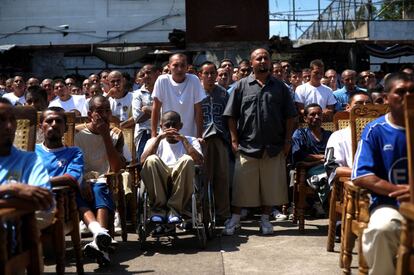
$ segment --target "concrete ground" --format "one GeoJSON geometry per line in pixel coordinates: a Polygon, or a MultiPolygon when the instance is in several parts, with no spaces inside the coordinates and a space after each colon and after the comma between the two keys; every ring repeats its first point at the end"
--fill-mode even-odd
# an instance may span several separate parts
{"type": "MultiPolygon", "coordinates": [[[[93,260],[84,259],[85,274],[142,274],[146,273],[159,274],[279,274],[297,275],[301,274],[322,275],[342,274],[339,265],[339,244],[335,244],[335,252],[326,252],[327,230],[327,219],[306,220],[305,235],[299,234],[297,227],[289,221],[277,222],[273,221],[276,233],[272,236],[261,236],[258,231],[258,221],[246,221],[242,223],[242,228],[235,236],[220,236],[220,230],[217,231],[218,235],[214,240],[209,241],[206,250],[199,249],[196,237],[189,235],[180,235],[175,238],[162,237],[159,241],[152,238],[148,239],[145,246],[141,251],[136,234],[128,234],[128,242],[123,243],[119,237],[115,238],[120,242],[116,253],[111,256],[112,265],[107,268],[100,268],[93,260]]],[[[76,271],[72,254],[68,250],[66,272],[73,275],[76,271]]],[[[45,274],[54,274],[55,265],[45,265],[45,274]]],[[[357,273],[357,255],[353,255],[352,273],[357,273]]],[[[88,239],[83,239],[84,245],[88,239]]]]}

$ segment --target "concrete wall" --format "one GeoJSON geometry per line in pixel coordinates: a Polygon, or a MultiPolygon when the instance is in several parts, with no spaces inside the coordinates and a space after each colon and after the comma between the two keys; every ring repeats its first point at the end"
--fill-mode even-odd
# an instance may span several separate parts
{"type": "Polygon", "coordinates": [[[402,21],[374,21],[370,22],[369,27],[369,39],[372,40],[414,40],[414,21],[406,21],[400,20],[402,21]]]}
{"type": "Polygon", "coordinates": [[[168,42],[168,34],[174,29],[185,29],[185,0],[179,0],[66,0],[0,0],[0,44],[35,45],[46,45],[104,43],[149,43],[168,42]],[[66,29],[63,25],[69,26],[66,29]]]}

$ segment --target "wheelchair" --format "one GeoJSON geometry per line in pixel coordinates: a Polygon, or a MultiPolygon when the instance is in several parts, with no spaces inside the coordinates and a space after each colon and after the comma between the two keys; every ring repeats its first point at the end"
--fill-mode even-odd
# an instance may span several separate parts
{"type": "MultiPolygon", "coordinates": [[[[213,187],[208,180],[202,166],[195,165],[195,176],[193,180],[193,190],[191,198],[182,214],[180,213],[184,220],[189,220],[192,228],[183,231],[193,233],[197,237],[200,248],[205,249],[207,244],[207,240],[213,238],[215,233],[215,206],[213,187]]],[[[153,223],[150,219],[150,201],[143,181],[141,180],[137,189],[137,229],[138,239],[142,248],[144,248],[147,237],[151,235],[159,240],[160,237],[167,236],[176,236],[177,225],[169,225],[175,227],[173,231],[166,234],[156,235],[152,234],[158,225],[153,223]]]]}

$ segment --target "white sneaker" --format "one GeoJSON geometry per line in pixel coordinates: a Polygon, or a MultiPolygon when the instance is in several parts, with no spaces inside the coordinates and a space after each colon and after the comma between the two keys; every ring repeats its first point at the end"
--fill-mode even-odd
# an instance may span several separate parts
{"type": "Polygon", "coordinates": [[[121,226],[119,213],[116,210],[114,217],[114,233],[117,234],[121,234],[122,230],[121,226]]]}
{"type": "Polygon", "coordinates": [[[241,228],[240,223],[236,223],[234,224],[230,222],[231,220],[232,219],[228,219],[225,223],[225,226],[222,232],[223,235],[229,236],[234,235],[235,231],[241,228]]]}
{"type": "Polygon", "coordinates": [[[80,220],[79,225],[80,234],[86,234],[90,232],[88,228],[82,220],[81,222],[80,220]]]}
{"type": "Polygon", "coordinates": [[[267,220],[263,220],[261,221],[260,232],[264,235],[272,235],[274,231],[273,230],[273,225],[267,220]]]}
{"type": "Polygon", "coordinates": [[[275,209],[272,213],[272,214],[276,220],[276,221],[280,221],[287,220],[288,217],[279,211],[280,210],[275,209]]]}

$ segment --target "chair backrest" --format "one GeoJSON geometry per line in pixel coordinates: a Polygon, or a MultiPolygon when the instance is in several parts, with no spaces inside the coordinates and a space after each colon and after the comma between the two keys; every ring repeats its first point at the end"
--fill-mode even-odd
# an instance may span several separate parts
{"type": "Polygon", "coordinates": [[[352,154],[353,160],[355,155],[358,143],[361,137],[363,131],[366,125],[370,122],[381,116],[386,114],[389,109],[388,105],[384,104],[368,104],[364,105],[357,105],[352,108],[350,112],[350,124],[351,128],[352,148],[352,154]]]}
{"type": "Polygon", "coordinates": [[[349,126],[349,121],[350,113],[346,111],[341,111],[343,112],[339,112],[335,113],[333,120],[335,126],[335,130],[338,130],[343,129],[349,126]]]}
{"type": "Polygon", "coordinates": [[[29,151],[34,151],[35,147],[36,138],[37,122],[37,112],[33,107],[29,106],[17,106],[13,109],[15,114],[17,125],[14,142],[13,143],[16,147],[22,150],[29,151]]]}
{"type": "Polygon", "coordinates": [[[414,203],[414,94],[410,94],[405,96],[404,104],[405,120],[406,133],[407,147],[408,169],[408,182],[410,186],[410,199],[411,203],[414,203]]]}
{"type": "Polygon", "coordinates": [[[78,124],[83,124],[89,122],[89,117],[75,117],[75,123],[78,124]]]}
{"type": "Polygon", "coordinates": [[[122,132],[124,137],[124,141],[126,145],[127,145],[132,157],[132,162],[136,162],[136,148],[134,140],[134,135],[135,125],[131,128],[122,128],[122,132]]]}
{"type": "Polygon", "coordinates": [[[76,126],[76,114],[73,112],[65,112],[65,113],[67,120],[66,124],[67,128],[63,138],[63,143],[67,146],[74,146],[75,124],[76,126]]]}
{"type": "MultiPolygon", "coordinates": [[[[335,131],[335,126],[334,122],[322,122],[321,126],[324,130],[331,131],[335,131]]],[[[307,128],[308,126],[308,124],[306,123],[299,123],[298,128],[307,128]]]]}

